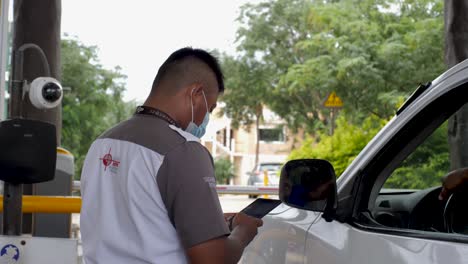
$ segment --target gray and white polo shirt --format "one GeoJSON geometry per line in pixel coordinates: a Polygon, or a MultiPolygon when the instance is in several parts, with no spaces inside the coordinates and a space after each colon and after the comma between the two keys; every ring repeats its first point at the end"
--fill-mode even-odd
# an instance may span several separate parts
{"type": "Polygon", "coordinates": [[[207,150],[199,143],[199,139],[159,118],[146,115],[135,115],[128,120],[123,122],[106,132],[93,143],[86,157],[81,177],[82,189],[81,230],[85,264],[106,263],[118,264],[123,263],[187,263],[185,249],[206,241],[229,234],[229,230],[225,222],[215,187],[213,161],[207,150]]]}

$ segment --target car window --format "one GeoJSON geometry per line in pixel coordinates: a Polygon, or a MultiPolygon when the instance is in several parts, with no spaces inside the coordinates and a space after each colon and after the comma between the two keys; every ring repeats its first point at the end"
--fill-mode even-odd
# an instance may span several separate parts
{"type": "MultiPolygon", "coordinates": [[[[448,135],[447,131],[448,127],[448,121],[438,128],[420,145],[404,160],[398,168],[394,170],[390,177],[386,181],[383,187],[385,189],[396,189],[401,190],[410,189],[414,189],[418,190],[441,186],[442,177],[450,171],[449,148],[448,135]]],[[[384,191],[388,192],[389,190],[384,191]]]]}
{"type": "Polygon", "coordinates": [[[463,194],[458,194],[451,202],[446,200],[439,200],[443,177],[457,167],[451,166],[451,160],[457,160],[462,164],[468,164],[468,143],[458,138],[449,138],[449,133],[453,133],[453,122],[458,122],[454,114],[440,125],[416,147],[412,151],[391,173],[383,185],[371,211],[371,215],[377,224],[388,227],[445,233],[455,233],[468,235],[468,215],[464,206],[468,200],[468,184],[462,184],[456,189],[463,194]],[[451,146],[458,151],[451,154],[451,146]]]}

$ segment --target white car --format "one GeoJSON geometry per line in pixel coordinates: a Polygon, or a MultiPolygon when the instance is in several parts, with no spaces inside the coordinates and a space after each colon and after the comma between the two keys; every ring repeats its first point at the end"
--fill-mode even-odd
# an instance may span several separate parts
{"type": "MultiPolygon", "coordinates": [[[[332,165],[322,160],[302,160],[290,161],[284,165],[281,175],[279,196],[283,203],[263,218],[264,226],[260,228],[257,236],[244,251],[241,263],[269,263],[370,264],[420,263],[425,264],[447,263],[454,264],[468,263],[468,186],[464,185],[446,201],[438,200],[442,177],[453,168],[448,167],[450,156],[444,154],[446,158],[436,161],[421,154],[442,134],[446,138],[438,143],[444,145],[440,152],[448,152],[447,130],[454,135],[461,132],[454,130],[453,122],[446,122],[462,107],[468,108],[468,59],[445,72],[430,84],[420,86],[385,127],[380,131],[336,181],[332,165]],[[415,186],[418,180],[435,179],[429,187],[417,191],[413,188],[387,189],[397,178],[401,186],[415,186]],[[409,161],[417,162],[418,166],[408,167],[409,161]],[[414,177],[401,177],[404,173],[414,177]],[[437,169],[433,165],[442,164],[437,169]]],[[[468,166],[468,142],[458,141],[463,163],[468,166]]],[[[468,115],[459,114],[452,120],[468,127],[468,115]]]]}

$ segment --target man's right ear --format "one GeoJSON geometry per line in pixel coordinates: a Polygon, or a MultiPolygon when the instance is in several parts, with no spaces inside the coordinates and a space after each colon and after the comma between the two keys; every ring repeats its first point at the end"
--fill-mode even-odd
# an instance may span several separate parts
{"type": "Polygon", "coordinates": [[[194,93],[200,93],[204,90],[204,86],[203,83],[199,82],[193,82],[195,83],[191,84],[192,88],[194,91],[194,93]]]}

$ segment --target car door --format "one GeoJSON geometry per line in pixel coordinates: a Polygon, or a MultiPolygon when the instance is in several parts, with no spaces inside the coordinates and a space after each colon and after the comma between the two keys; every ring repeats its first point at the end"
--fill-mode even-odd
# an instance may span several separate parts
{"type": "Polygon", "coordinates": [[[264,218],[264,225],[259,229],[259,233],[256,237],[245,250],[240,263],[272,264],[289,263],[302,263],[305,255],[305,242],[307,234],[307,230],[311,223],[310,218],[311,212],[290,207],[285,204],[281,204],[264,218]]]}

